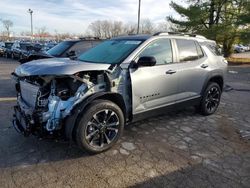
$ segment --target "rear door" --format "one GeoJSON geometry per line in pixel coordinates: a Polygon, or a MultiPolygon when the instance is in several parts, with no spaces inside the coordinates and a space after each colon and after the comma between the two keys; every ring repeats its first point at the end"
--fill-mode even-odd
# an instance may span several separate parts
{"type": "Polygon", "coordinates": [[[180,65],[178,69],[179,75],[179,86],[178,90],[177,101],[182,100],[199,97],[204,83],[210,68],[209,67],[208,60],[206,56],[202,50],[200,46],[196,41],[187,39],[176,39],[177,53],[179,58],[179,62],[178,64],[180,65]]]}
{"type": "Polygon", "coordinates": [[[177,90],[178,86],[178,75],[176,71],[176,67],[177,65],[173,63],[173,53],[172,49],[171,40],[166,38],[162,38],[153,41],[147,45],[137,57],[135,61],[138,61],[139,58],[145,56],[151,56],[155,57],[156,61],[156,65],[149,67],[140,67],[136,69],[130,69],[130,74],[132,86],[132,92],[133,114],[135,114],[151,110],[175,103],[177,90]]]}

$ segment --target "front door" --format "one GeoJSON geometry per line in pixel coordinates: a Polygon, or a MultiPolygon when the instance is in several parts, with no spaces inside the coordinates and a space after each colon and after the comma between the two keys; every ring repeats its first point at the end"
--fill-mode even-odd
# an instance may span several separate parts
{"type": "Polygon", "coordinates": [[[136,69],[130,69],[130,74],[132,86],[132,92],[133,114],[144,112],[175,103],[175,96],[177,92],[178,84],[178,73],[176,69],[177,65],[173,63],[173,57],[171,41],[168,39],[158,39],[153,41],[137,56],[136,61],[141,57],[146,56],[153,56],[156,60],[156,65],[149,67],[140,67],[136,69]]]}

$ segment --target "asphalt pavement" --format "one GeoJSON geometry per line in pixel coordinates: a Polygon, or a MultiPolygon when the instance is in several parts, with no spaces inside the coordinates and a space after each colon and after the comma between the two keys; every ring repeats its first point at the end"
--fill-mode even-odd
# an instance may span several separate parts
{"type": "Polygon", "coordinates": [[[26,138],[16,133],[11,124],[13,110],[12,108],[15,103],[15,93],[14,84],[10,78],[10,74],[18,64],[17,62],[0,58],[0,184],[0,188],[11,187],[84,187],[186,187],[216,187],[220,188],[241,187],[250,187],[250,141],[242,137],[241,131],[250,130],[250,66],[229,67],[227,82],[231,89],[223,93],[221,103],[217,112],[213,115],[205,117],[196,113],[192,107],[135,123],[126,127],[122,138],[111,150],[97,155],[90,155],[78,149],[74,144],[53,140],[41,140],[31,136],[26,138]]]}

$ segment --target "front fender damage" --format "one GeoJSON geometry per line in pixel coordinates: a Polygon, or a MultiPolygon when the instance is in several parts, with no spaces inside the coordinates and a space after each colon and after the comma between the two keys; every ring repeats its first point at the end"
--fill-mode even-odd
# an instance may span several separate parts
{"type": "Polygon", "coordinates": [[[62,132],[65,118],[72,115],[72,110],[80,103],[86,99],[86,98],[94,93],[103,92],[109,90],[106,78],[107,71],[89,71],[85,72],[81,72],[67,76],[40,76],[16,77],[15,79],[17,83],[17,93],[18,93],[16,110],[13,123],[22,132],[26,135],[33,134],[53,134],[56,132],[62,132]]]}

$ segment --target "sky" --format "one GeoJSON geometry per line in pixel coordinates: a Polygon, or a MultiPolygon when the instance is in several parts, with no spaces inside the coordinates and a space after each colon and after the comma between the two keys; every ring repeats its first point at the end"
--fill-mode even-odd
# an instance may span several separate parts
{"type": "MultiPolygon", "coordinates": [[[[12,31],[17,34],[23,31],[30,32],[30,16],[28,12],[29,8],[33,10],[33,21],[34,33],[38,28],[45,27],[51,33],[55,33],[55,29],[58,33],[63,33],[67,32],[75,34],[80,34],[85,33],[90,23],[96,20],[112,20],[123,21],[124,23],[131,22],[137,22],[138,0],[66,0],[0,0],[0,19],[7,19],[12,20],[13,24],[12,31]]],[[[169,7],[170,0],[141,0],[141,19],[150,19],[156,24],[164,21],[166,16],[173,15],[171,16],[176,16],[175,11],[169,7]]],[[[183,3],[184,0],[176,0],[174,1],[183,3]]],[[[0,31],[4,29],[1,24],[0,31]]]]}

